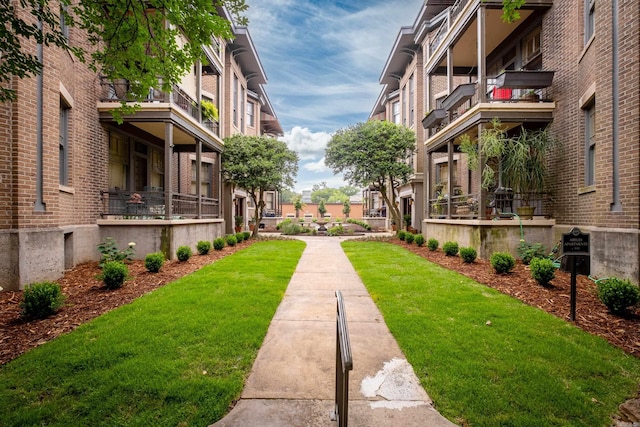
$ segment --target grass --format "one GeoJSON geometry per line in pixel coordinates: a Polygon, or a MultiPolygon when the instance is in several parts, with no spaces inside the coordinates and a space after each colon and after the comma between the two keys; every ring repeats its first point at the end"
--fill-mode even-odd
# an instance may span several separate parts
{"type": "Polygon", "coordinates": [[[395,245],[377,242],[348,242],[343,243],[344,249],[382,313],[387,324],[435,405],[437,410],[449,419],[462,425],[489,426],[608,426],[620,403],[636,395],[640,381],[640,360],[612,346],[603,339],[593,336],[562,320],[455,273],[440,267],[395,245]]]}
{"type": "Polygon", "coordinates": [[[305,246],[301,241],[268,241],[255,244],[100,317],[59,338],[41,346],[0,367],[0,426],[85,426],[206,426],[220,419],[239,396],[276,309],[305,246]]]}

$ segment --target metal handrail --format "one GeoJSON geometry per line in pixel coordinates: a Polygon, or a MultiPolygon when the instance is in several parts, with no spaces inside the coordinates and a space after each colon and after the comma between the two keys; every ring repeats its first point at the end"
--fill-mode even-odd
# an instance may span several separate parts
{"type": "Polygon", "coordinates": [[[334,409],[331,414],[331,419],[338,422],[338,427],[347,427],[348,423],[348,399],[349,377],[349,371],[353,369],[353,365],[351,349],[347,325],[343,299],[341,291],[337,290],[336,293],[337,301],[336,362],[336,378],[335,401],[334,409]]]}

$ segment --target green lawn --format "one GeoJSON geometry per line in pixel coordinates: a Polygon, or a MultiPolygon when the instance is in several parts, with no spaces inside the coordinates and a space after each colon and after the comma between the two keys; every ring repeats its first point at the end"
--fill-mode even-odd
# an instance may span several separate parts
{"type": "Polygon", "coordinates": [[[385,243],[348,241],[343,243],[344,249],[382,313],[387,324],[439,411],[450,420],[460,424],[480,426],[608,426],[619,404],[637,393],[640,380],[640,359],[635,358],[566,322],[462,276],[431,263],[395,245],[385,243]]]}
{"type": "Polygon", "coordinates": [[[92,321],[71,333],[43,345],[0,367],[0,426],[206,426],[220,419],[239,395],[271,321],[305,245],[302,241],[268,241],[255,244],[92,321]]]}

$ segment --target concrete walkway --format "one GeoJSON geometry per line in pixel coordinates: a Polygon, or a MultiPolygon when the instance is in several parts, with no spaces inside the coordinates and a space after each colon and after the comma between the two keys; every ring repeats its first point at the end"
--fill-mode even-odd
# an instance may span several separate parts
{"type": "Polygon", "coordinates": [[[351,427],[420,426],[449,427],[455,425],[443,417],[431,406],[431,402],[387,327],[379,311],[339,245],[345,238],[319,236],[302,238],[307,244],[282,301],[272,321],[239,401],[230,413],[212,427],[266,427],[335,426],[337,422],[331,421],[330,414],[334,407],[336,318],[336,290],[341,290],[344,298],[353,358],[353,369],[350,373],[348,422],[351,427]]]}

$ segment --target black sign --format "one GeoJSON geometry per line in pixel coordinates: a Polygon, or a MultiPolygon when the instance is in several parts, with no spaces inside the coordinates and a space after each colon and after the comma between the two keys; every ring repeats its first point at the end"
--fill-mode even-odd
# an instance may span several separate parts
{"type": "Polygon", "coordinates": [[[562,235],[563,255],[589,255],[590,251],[589,234],[582,233],[578,228],[573,227],[570,232],[562,235]]]}

